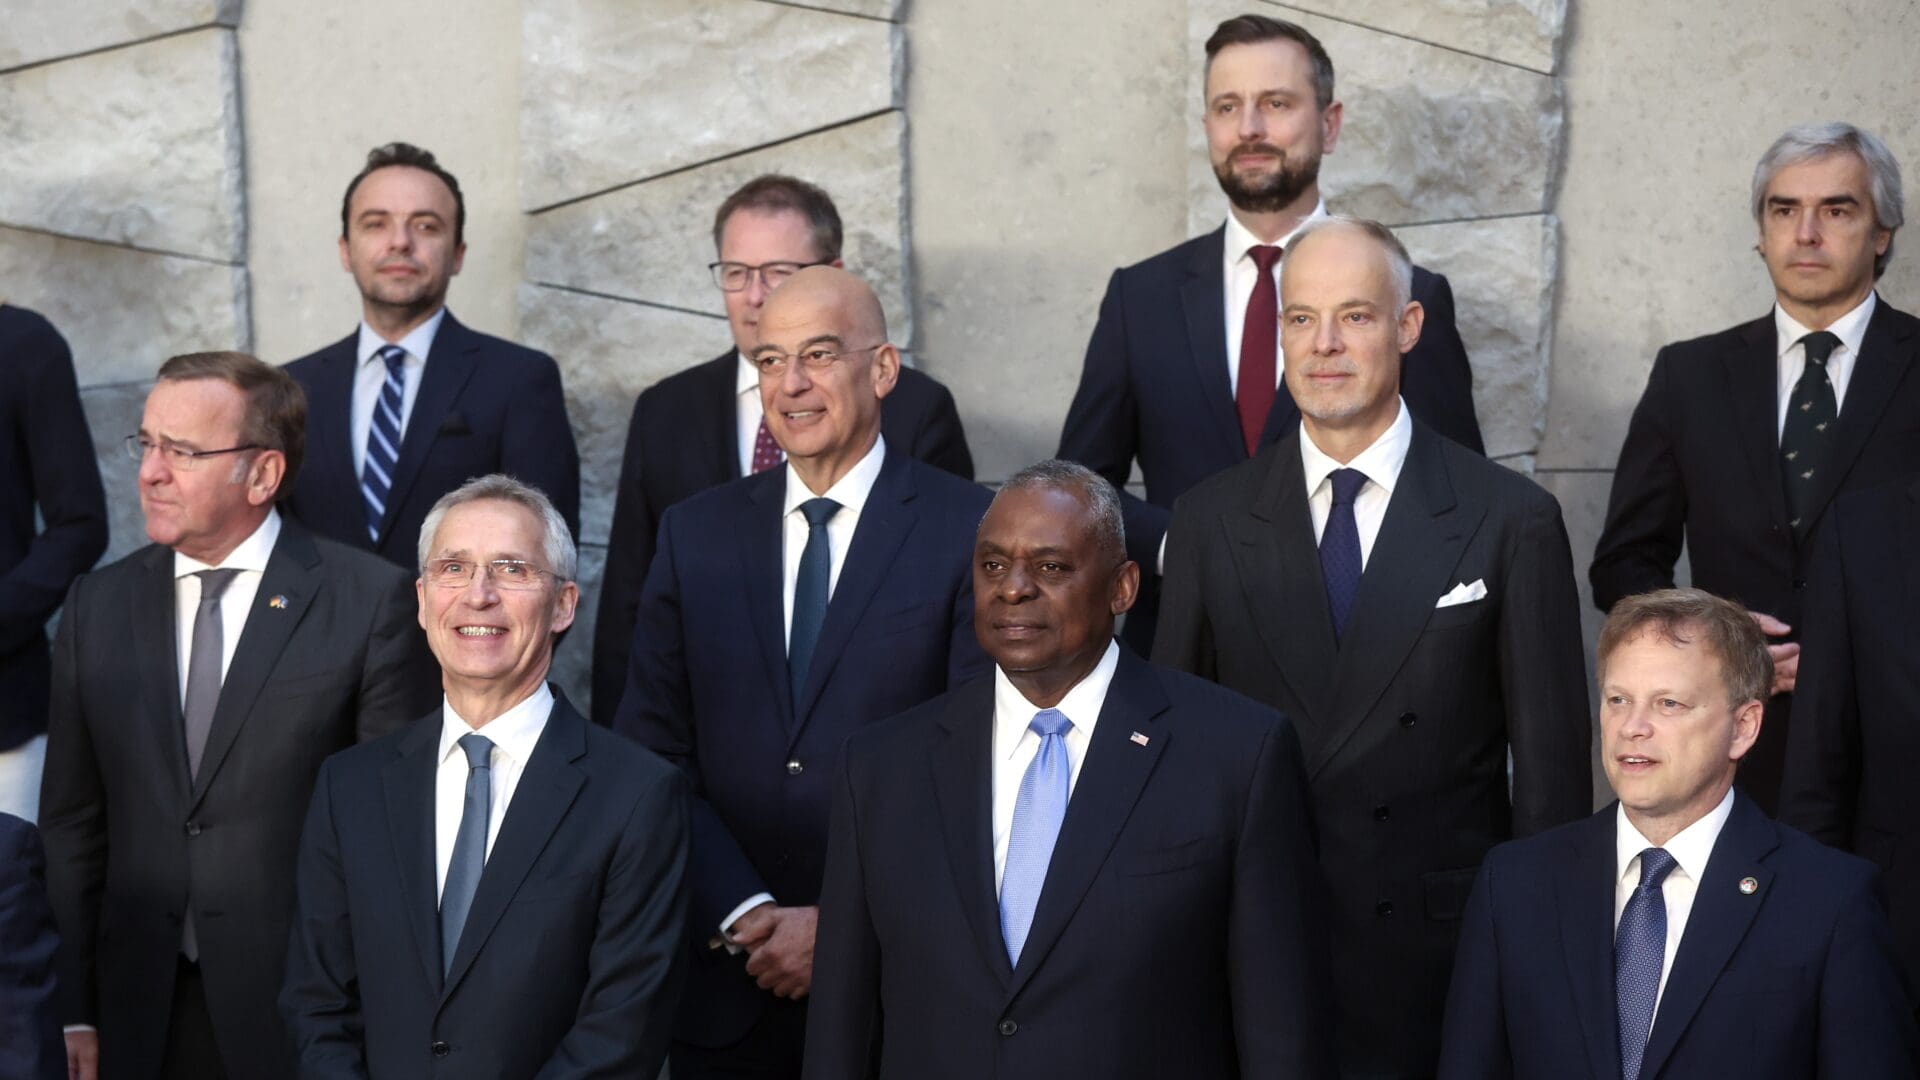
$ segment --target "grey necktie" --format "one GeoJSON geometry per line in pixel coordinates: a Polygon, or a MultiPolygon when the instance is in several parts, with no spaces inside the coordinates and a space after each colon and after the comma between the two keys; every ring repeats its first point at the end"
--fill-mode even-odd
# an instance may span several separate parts
{"type": "Polygon", "coordinates": [[[190,776],[197,776],[216,709],[223,679],[222,666],[224,635],[220,602],[222,595],[240,571],[236,569],[198,571],[201,593],[190,646],[184,708],[185,735],[190,776]]]}
{"type": "Polygon", "coordinates": [[[465,787],[463,810],[442,891],[440,914],[443,975],[449,970],[484,867],[491,808],[491,779],[490,756],[494,744],[484,736],[471,732],[458,739],[458,745],[468,760],[469,772],[465,787]]]}

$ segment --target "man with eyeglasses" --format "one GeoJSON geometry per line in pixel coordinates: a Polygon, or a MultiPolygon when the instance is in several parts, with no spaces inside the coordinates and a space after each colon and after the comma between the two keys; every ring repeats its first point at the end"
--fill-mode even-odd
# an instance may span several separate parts
{"type": "Polygon", "coordinates": [[[177,356],[162,366],[128,450],[139,462],[139,497],[151,545],[77,581],[66,603],[54,645],[52,706],[40,817],[48,859],[48,886],[60,932],[57,1006],[74,1076],[279,1080],[295,1071],[275,1008],[293,902],[294,850],[316,770],[326,754],[395,729],[432,703],[435,683],[404,572],[371,555],[315,536],[275,508],[301,470],[306,398],[289,374],[242,353],[221,352],[177,356]]]}
{"type": "Polygon", "coordinates": [[[688,829],[687,780],[656,755],[592,725],[547,683],[555,640],[575,617],[577,553],[566,524],[549,498],[509,476],[475,478],[439,500],[426,516],[418,542],[418,617],[443,674],[444,702],[398,734],[335,755],[321,767],[299,855],[298,906],[282,1003],[304,1076],[479,1077],[583,1076],[653,1078],[665,1057],[681,959],[688,829]]]}
{"type": "MultiPolygon", "coordinates": [[[[669,506],[708,488],[779,466],[785,458],[762,419],[757,373],[747,357],[758,342],[758,318],[768,293],[797,270],[814,265],[841,266],[842,223],[832,199],[816,185],[788,176],[768,173],[749,181],[723,201],[713,221],[717,261],[709,266],[724,300],[734,343],[722,355],[661,380],[640,394],[633,409],[616,499],[594,638],[592,713],[597,722],[609,723],[619,703],[642,585],[653,556],[660,517],[669,506]]],[[[895,449],[970,480],[974,467],[951,393],[933,379],[904,365],[881,410],[882,431],[895,449]]]]}
{"type": "Polygon", "coordinates": [[[873,290],[842,269],[801,269],[774,292],[758,315],[758,343],[750,352],[769,431],[787,459],[784,466],[691,497],[666,512],[640,606],[625,691],[613,725],[682,767],[694,781],[688,924],[689,982],[670,1051],[674,1078],[799,1077],[830,801],[829,781],[846,735],[936,696],[990,666],[972,630],[971,537],[990,499],[986,490],[912,458],[882,433],[881,407],[899,383],[900,361],[873,290]]]}

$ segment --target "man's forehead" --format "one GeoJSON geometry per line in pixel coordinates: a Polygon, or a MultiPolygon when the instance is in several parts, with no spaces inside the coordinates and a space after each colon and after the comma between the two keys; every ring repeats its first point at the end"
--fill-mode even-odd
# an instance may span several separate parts
{"type": "Polygon", "coordinates": [[[1785,198],[1798,200],[1815,201],[1832,197],[1851,195],[1866,203],[1870,197],[1869,174],[1865,162],[1857,155],[1839,150],[1830,154],[1793,163],[1779,169],[1768,182],[1767,195],[1769,199],[1785,198]]]}
{"type": "Polygon", "coordinates": [[[1224,92],[1248,91],[1250,82],[1260,84],[1252,89],[1287,89],[1300,80],[1311,78],[1311,59],[1304,45],[1287,37],[1263,41],[1223,46],[1208,63],[1205,82],[1208,96],[1224,92]]]}

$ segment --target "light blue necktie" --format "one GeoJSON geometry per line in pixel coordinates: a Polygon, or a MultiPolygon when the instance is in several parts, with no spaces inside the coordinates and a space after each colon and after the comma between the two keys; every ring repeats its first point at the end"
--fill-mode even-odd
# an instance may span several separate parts
{"type": "Polygon", "coordinates": [[[1641,880],[1626,904],[1617,927],[1615,945],[1617,1018],[1622,1080],[1638,1080],[1654,1017],[1667,937],[1667,917],[1662,888],[1664,879],[1677,863],[1663,848],[1653,847],[1640,853],[1641,880]]]}
{"type": "Polygon", "coordinates": [[[789,635],[789,667],[792,696],[797,710],[824,619],[829,598],[831,559],[827,524],[842,506],[834,500],[822,497],[804,501],[798,508],[808,522],[809,532],[798,567],[789,635]]]}
{"type": "Polygon", "coordinates": [[[1068,803],[1070,792],[1070,764],[1064,735],[1071,729],[1071,720],[1054,708],[1038,712],[1028,726],[1041,738],[1041,745],[1022,777],[1013,813],[1000,897],[1001,928],[1011,964],[1017,965],[1029,931],[1068,803]]]}
{"type": "Polygon", "coordinates": [[[462,814],[442,891],[440,915],[443,974],[449,970],[484,867],[491,806],[491,779],[490,756],[494,743],[478,733],[470,733],[458,739],[458,744],[465,753],[469,764],[462,814]]]}
{"type": "Polygon", "coordinates": [[[386,364],[387,376],[371,417],[361,480],[361,488],[370,542],[377,542],[387,499],[390,493],[402,437],[401,412],[403,404],[405,351],[396,345],[385,345],[375,353],[386,364]]]}

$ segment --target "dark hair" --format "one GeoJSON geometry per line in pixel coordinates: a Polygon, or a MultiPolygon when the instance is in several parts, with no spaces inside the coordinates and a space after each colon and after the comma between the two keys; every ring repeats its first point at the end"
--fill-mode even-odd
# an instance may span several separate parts
{"type": "Polygon", "coordinates": [[[352,196],[363,180],[379,169],[397,166],[416,168],[434,175],[450,189],[456,205],[455,226],[455,244],[463,244],[465,215],[464,199],[457,179],[439,164],[431,152],[405,142],[393,142],[370,150],[365,165],[348,185],[341,206],[342,238],[348,235],[349,215],[352,196]]]}
{"type": "Polygon", "coordinates": [[[1080,498],[1088,510],[1089,527],[1098,546],[1118,564],[1126,560],[1125,533],[1119,496],[1113,485],[1101,475],[1077,463],[1060,459],[1048,459],[1023,468],[1012,475],[999,488],[1000,493],[1031,489],[1059,490],[1080,498]]]}
{"type": "Polygon", "coordinates": [[[1204,46],[1208,68],[1218,52],[1229,45],[1252,44],[1277,40],[1291,40],[1301,45],[1306,51],[1312,63],[1316,102],[1319,109],[1324,111],[1334,101],[1335,73],[1331,59],[1320,42],[1311,32],[1294,23],[1259,14],[1248,14],[1229,19],[1219,24],[1204,46]]]}
{"type": "Polygon", "coordinates": [[[1769,697],[1773,668],[1765,637],[1751,615],[1737,604],[1696,588],[1669,588],[1622,598],[1611,609],[1600,631],[1596,652],[1597,668],[1604,675],[1608,658],[1619,646],[1649,632],[1662,641],[1682,645],[1690,644],[1702,636],[1707,650],[1718,657],[1730,704],[1736,708],[1748,701],[1765,701],[1769,697]]]}
{"type": "Polygon", "coordinates": [[[834,203],[826,192],[814,184],[783,174],[764,174],[749,181],[727,197],[716,212],[712,229],[716,253],[720,248],[726,222],[737,210],[752,209],[767,213],[789,211],[801,214],[810,225],[816,259],[828,263],[840,258],[843,239],[842,223],[834,203]]]}
{"type": "Polygon", "coordinates": [[[245,443],[281,452],[285,460],[285,469],[275,496],[277,502],[290,495],[303,459],[307,401],[303,387],[283,369],[265,363],[251,355],[233,350],[176,355],[163,363],[156,377],[161,381],[220,380],[240,389],[248,398],[241,436],[245,443]]]}

